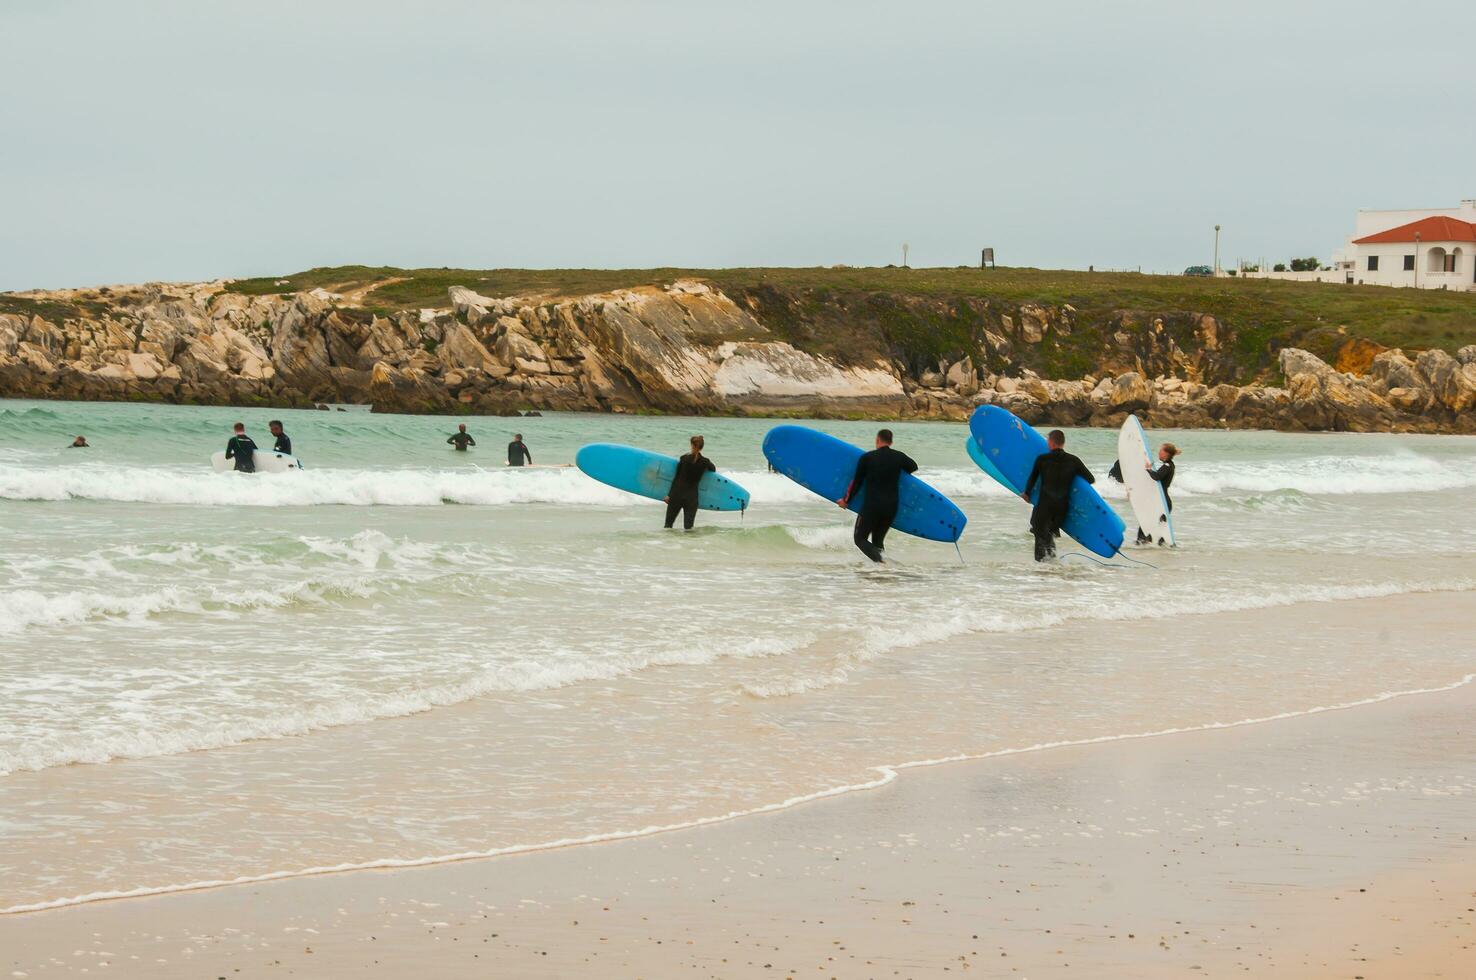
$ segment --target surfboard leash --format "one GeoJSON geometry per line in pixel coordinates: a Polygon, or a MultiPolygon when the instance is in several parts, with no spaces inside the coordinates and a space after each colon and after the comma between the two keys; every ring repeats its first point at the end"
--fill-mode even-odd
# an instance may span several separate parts
{"type": "Polygon", "coordinates": [[[1134,564],[1146,567],[1151,569],[1158,570],[1158,566],[1145,561],[1133,558],[1127,555],[1119,549],[1118,556],[1134,564]]]}
{"type": "Polygon", "coordinates": [[[956,538],[953,542],[955,545],[956,552],[960,560],[960,564],[966,566],[966,563],[962,557],[961,549],[956,538]]]}
{"type": "Polygon", "coordinates": [[[1079,558],[1087,560],[1106,568],[1117,570],[1122,570],[1123,566],[1116,565],[1105,562],[1084,553],[1073,552],[1059,556],[1059,560],[1063,561],[1068,558],[1079,558]]]}

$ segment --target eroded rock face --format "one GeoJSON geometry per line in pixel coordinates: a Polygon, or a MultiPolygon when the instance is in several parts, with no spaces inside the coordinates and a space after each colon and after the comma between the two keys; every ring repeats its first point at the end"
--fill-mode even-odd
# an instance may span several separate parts
{"type": "Polygon", "coordinates": [[[227,291],[223,282],[16,294],[7,307],[48,311],[0,313],[0,396],[152,400],[182,403],[303,406],[332,402],[372,403],[377,411],[506,413],[532,409],[879,416],[965,419],[978,404],[999,404],[1035,424],[1116,425],[1131,411],[1157,426],[1434,431],[1476,431],[1476,347],[1414,354],[1349,340],[1338,353],[1339,371],[1305,350],[1280,351],[1284,388],[1251,383],[1231,355],[1235,333],[1227,324],[1205,314],[1116,311],[1106,322],[1082,323],[1073,307],[884,294],[835,296],[744,286],[731,297],[705,282],[683,281],[569,298],[491,297],[454,285],[445,308],[378,314],[327,290],[254,297],[227,291]],[[1065,350],[1091,359],[1085,379],[1054,379],[1045,374],[1065,350]]]}

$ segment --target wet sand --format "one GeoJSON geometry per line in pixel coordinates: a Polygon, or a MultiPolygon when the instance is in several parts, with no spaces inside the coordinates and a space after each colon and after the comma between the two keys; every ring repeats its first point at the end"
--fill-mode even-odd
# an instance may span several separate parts
{"type": "Polygon", "coordinates": [[[1108,976],[1465,977],[1476,970],[1476,684],[1451,690],[1243,727],[1116,741],[907,770],[883,787],[723,824],[611,843],[416,869],[320,876],[8,916],[0,920],[0,976],[250,977],[255,976],[942,976],[1108,976]]]}

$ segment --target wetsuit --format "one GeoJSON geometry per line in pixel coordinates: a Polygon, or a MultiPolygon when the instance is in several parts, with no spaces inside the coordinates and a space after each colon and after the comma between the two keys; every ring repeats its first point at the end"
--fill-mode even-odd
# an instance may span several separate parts
{"type": "Polygon", "coordinates": [[[1075,479],[1078,475],[1088,483],[1095,483],[1094,477],[1078,457],[1057,448],[1037,457],[1024,489],[1027,499],[1038,482],[1040,493],[1031,515],[1031,530],[1035,537],[1035,560],[1040,561],[1055,555],[1055,540],[1069,512],[1071,490],[1075,479]]]}
{"type": "Polygon", "coordinates": [[[459,431],[447,439],[447,444],[453,444],[457,451],[466,451],[468,445],[475,446],[475,440],[467,433],[459,431]]]}
{"type": "Polygon", "coordinates": [[[667,495],[667,508],[665,518],[665,528],[673,528],[677,512],[682,512],[684,529],[690,530],[693,526],[698,505],[698,487],[704,474],[717,471],[715,465],[708,458],[689,453],[679,457],[676,473],[667,495]]]}
{"type": "Polygon", "coordinates": [[[1152,479],[1161,484],[1163,490],[1168,512],[1172,512],[1173,506],[1171,498],[1168,492],[1175,474],[1175,462],[1171,459],[1161,463],[1157,470],[1149,470],[1149,475],[1152,479]]]}
{"type": "Polygon", "coordinates": [[[526,445],[520,440],[515,440],[508,444],[508,466],[519,467],[532,462],[532,456],[526,445]]]}
{"type": "Polygon", "coordinates": [[[228,442],[225,452],[226,459],[235,459],[234,469],[239,472],[254,472],[254,456],[257,446],[249,436],[243,435],[234,435],[228,442]]]}
{"type": "Polygon", "coordinates": [[[288,455],[292,455],[292,446],[290,438],[284,433],[276,437],[274,446],[274,450],[288,455]]]}
{"type": "Polygon", "coordinates": [[[858,492],[864,494],[859,507],[853,538],[855,544],[869,559],[879,563],[883,561],[883,543],[897,512],[900,475],[917,471],[917,464],[909,456],[888,446],[883,446],[861,455],[845,498],[849,503],[858,492]]]}
{"type": "Polygon", "coordinates": [[[1120,460],[1115,460],[1108,472],[1109,478],[1118,483],[1123,483],[1125,482],[1121,468],[1120,460]]]}

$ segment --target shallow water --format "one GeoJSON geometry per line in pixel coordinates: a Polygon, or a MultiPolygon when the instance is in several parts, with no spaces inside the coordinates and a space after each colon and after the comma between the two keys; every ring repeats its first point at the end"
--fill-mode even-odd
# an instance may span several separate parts
{"type": "MultiPolygon", "coordinates": [[[[1081,557],[1042,569],[1030,562],[1025,506],[972,467],[958,423],[896,424],[897,442],[970,517],[959,550],[894,534],[887,568],[870,568],[851,547],[847,515],[766,469],[759,447],[767,421],[562,415],[465,421],[481,445],[463,455],[444,445],[457,420],[368,414],[0,401],[0,874],[0,908],[332,865],[422,859],[692,822],[876,778],[875,765],[1271,715],[1459,680],[1474,663],[1469,647],[1395,644],[1409,624],[1389,623],[1390,635],[1333,638],[1340,601],[1474,587],[1476,441],[1454,437],[1161,432],[1185,450],[1173,490],[1181,548],[1128,551],[1154,567],[1105,568],[1081,557]],[[585,441],[620,441],[675,454],[698,431],[718,466],[753,492],[747,515],[703,513],[693,534],[660,530],[661,506],[597,485],[572,468],[510,471],[499,465],[514,427],[523,432],[538,464],[567,463],[585,441]],[[282,417],[307,470],[277,475],[214,474],[207,463],[240,417],[263,445],[267,418],[282,417]],[[1267,629],[1256,636],[1207,636],[1195,614],[1265,608],[1267,629]],[[81,431],[95,448],[64,448],[81,431]]],[[[1113,461],[1114,431],[1073,431],[1068,445],[1101,475],[1113,461]]],[[[875,424],[826,422],[815,426],[865,445],[875,424]]],[[[1126,516],[1119,487],[1103,491],[1126,516]]]]}

